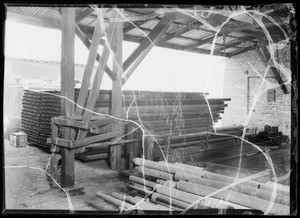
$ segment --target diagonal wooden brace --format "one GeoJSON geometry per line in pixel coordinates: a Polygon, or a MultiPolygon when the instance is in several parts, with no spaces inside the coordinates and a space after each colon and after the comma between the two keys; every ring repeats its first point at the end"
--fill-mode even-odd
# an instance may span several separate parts
{"type": "Polygon", "coordinates": [[[167,30],[175,18],[176,17],[172,14],[167,14],[154,28],[148,35],[133,52],[126,60],[123,64],[123,70],[124,72],[128,69],[128,70],[122,80],[123,85],[132,74],[133,72],[150,51],[159,41],[162,36],[167,30]],[[129,70],[129,68],[132,64],[132,66],[129,70]]]}

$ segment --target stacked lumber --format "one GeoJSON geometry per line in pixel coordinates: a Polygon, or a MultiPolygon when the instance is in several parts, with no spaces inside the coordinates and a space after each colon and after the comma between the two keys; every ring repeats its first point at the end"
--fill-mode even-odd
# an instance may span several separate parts
{"type": "MultiPolygon", "coordinates": [[[[248,179],[227,189],[221,189],[231,184],[234,184],[235,178],[227,175],[218,174],[210,171],[208,169],[177,163],[156,162],[135,157],[134,162],[136,166],[136,171],[140,174],[129,176],[130,183],[128,185],[128,189],[137,191],[145,199],[149,199],[150,202],[156,203],[169,208],[172,204],[172,210],[183,210],[191,208],[228,208],[252,210],[259,210],[265,213],[266,212],[271,215],[288,215],[290,211],[289,206],[289,192],[285,189],[278,189],[273,205],[268,209],[272,195],[273,188],[268,184],[248,179]]],[[[268,175],[270,171],[264,171],[253,175],[252,178],[258,178],[268,175]]],[[[97,193],[98,196],[112,203],[112,201],[104,198],[101,193],[97,193]]],[[[119,199],[122,202],[121,195],[119,199]]]]}

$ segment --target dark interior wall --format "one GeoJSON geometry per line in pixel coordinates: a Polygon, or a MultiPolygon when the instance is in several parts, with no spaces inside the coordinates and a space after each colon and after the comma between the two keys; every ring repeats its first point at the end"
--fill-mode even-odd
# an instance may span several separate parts
{"type": "MultiPolygon", "coordinates": [[[[291,125],[291,94],[284,94],[275,79],[271,71],[267,72],[266,79],[273,88],[268,89],[266,84],[260,85],[264,82],[261,77],[257,74],[264,75],[266,68],[266,63],[262,57],[261,50],[255,50],[227,59],[226,61],[224,79],[224,97],[228,97],[232,99],[228,104],[222,119],[222,125],[247,124],[250,128],[257,127],[258,131],[262,131],[265,125],[278,126],[279,130],[290,137],[291,125]],[[256,95],[256,105],[252,107],[256,95]],[[247,116],[251,118],[246,123],[247,116]],[[252,116],[248,116],[250,112],[252,116]]],[[[275,57],[278,63],[281,64],[290,69],[290,48],[288,44],[284,48],[279,50],[278,55],[275,51],[275,57]]],[[[283,75],[283,80],[286,81],[286,79],[283,75]]],[[[290,90],[290,86],[288,84],[288,90],[290,90]]]]}

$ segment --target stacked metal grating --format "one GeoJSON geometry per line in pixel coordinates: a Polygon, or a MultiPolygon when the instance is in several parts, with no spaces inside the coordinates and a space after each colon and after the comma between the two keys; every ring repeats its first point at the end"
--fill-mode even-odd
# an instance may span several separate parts
{"type": "Polygon", "coordinates": [[[50,148],[50,144],[47,143],[47,138],[51,138],[51,118],[54,117],[60,116],[61,112],[61,99],[59,96],[61,91],[38,91],[24,90],[24,94],[22,102],[23,108],[21,114],[21,131],[27,133],[28,137],[28,142],[32,143],[45,148],[50,148]]]}

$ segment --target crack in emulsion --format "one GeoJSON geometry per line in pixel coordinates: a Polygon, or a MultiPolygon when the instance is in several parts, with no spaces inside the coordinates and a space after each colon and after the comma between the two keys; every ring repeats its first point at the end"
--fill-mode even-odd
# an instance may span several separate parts
{"type": "MultiPolygon", "coordinates": [[[[242,150],[245,142],[259,151],[266,159],[273,175],[273,182],[272,196],[268,208],[263,212],[267,215],[272,208],[274,203],[277,191],[277,182],[285,179],[289,177],[291,170],[287,175],[277,178],[271,157],[258,146],[245,139],[246,129],[250,121],[254,109],[262,93],[270,89],[280,87],[280,85],[276,85],[266,80],[266,76],[271,67],[277,68],[286,78],[285,85],[291,84],[291,72],[282,64],[277,63],[274,56],[275,46],[280,45],[275,49],[281,49],[285,47],[289,39],[281,26],[270,16],[257,10],[248,10],[244,7],[240,7],[239,10],[234,11],[214,9],[205,9],[201,6],[194,6],[193,9],[169,8],[160,9],[156,16],[162,14],[178,12],[193,18],[197,20],[214,32],[214,36],[211,48],[208,72],[208,78],[203,90],[207,90],[211,79],[213,55],[216,42],[221,29],[231,20],[242,16],[247,17],[250,23],[255,20],[262,29],[268,41],[269,45],[268,50],[270,54],[270,58],[263,76],[248,62],[249,65],[253,70],[262,80],[258,93],[254,93],[254,99],[248,114],[245,120],[242,136],[221,133],[217,133],[217,129],[213,126],[213,132],[208,132],[204,131],[200,133],[222,136],[230,136],[241,140],[240,149],[240,155],[238,167],[234,182],[211,194],[203,197],[199,197],[199,200],[192,204],[180,214],[184,214],[203,199],[213,196],[222,191],[230,189],[230,192],[224,202],[229,202],[229,198],[233,187],[248,180],[255,179],[255,175],[239,179],[239,175],[242,162],[242,150]],[[274,43],[267,29],[262,21],[263,16],[277,26],[281,30],[285,37],[284,43],[274,43]],[[220,14],[228,17],[221,25],[214,27],[205,19],[213,14],[220,14]],[[262,89],[263,85],[267,85],[265,89],[262,89]]],[[[125,208],[125,202],[126,196],[125,194],[120,209],[120,214],[125,214],[129,211],[136,209],[141,209],[140,204],[148,198],[150,194],[155,192],[157,187],[162,184],[157,184],[148,195],[146,191],[146,182],[144,170],[145,156],[145,137],[151,137],[153,141],[157,144],[161,152],[169,173],[171,176],[168,160],[168,154],[166,157],[162,148],[156,138],[154,133],[150,132],[143,124],[140,114],[136,95],[133,90],[133,99],[126,110],[124,105],[125,118],[116,117],[108,114],[104,114],[93,111],[79,105],[67,97],[41,91],[45,94],[52,95],[65,99],[80,108],[100,116],[113,118],[120,121],[129,122],[137,126],[133,130],[119,138],[115,139],[113,144],[130,134],[138,130],[142,131],[142,173],[144,180],[144,185],[145,197],[137,203],[131,208],[125,208]],[[129,119],[129,112],[134,103],[138,122],[133,120],[129,119]]],[[[184,120],[182,114],[181,96],[177,96],[177,104],[175,101],[173,107],[177,116],[179,112],[179,120],[169,120],[170,115],[165,111],[163,98],[161,98],[160,108],[161,108],[169,128],[172,135],[172,127],[175,121],[176,128],[179,128],[180,134],[182,129],[184,132],[184,120]]],[[[105,12],[103,6],[99,8],[97,5],[91,5],[89,6],[97,12],[97,18],[100,24],[101,34],[107,48],[113,54],[114,53],[107,35],[107,31],[105,25],[105,12]]],[[[46,172],[54,153],[52,153],[45,170],[36,167],[20,166],[4,166],[7,168],[29,168],[39,170],[47,174],[67,196],[70,214],[75,212],[72,201],[67,189],[62,188],[48,172],[46,172]]],[[[155,45],[146,33],[133,22],[127,18],[117,6],[112,7],[118,14],[117,18],[111,19],[112,22],[122,22],[126,21],[130,23],[146,37],[154,47],[155,45]]],[[[211,108],[207,97],[204,95],[212,123],[215,124],[211,108]]],[[[114,54],[113,58],[119,72],[123,72],[123,68],[116,59],[114,54]]],[[[172,196],[170,199],[170,209],[169,211],[172,215],[172,196]]],[[[118,81],[122,86],[122,77],[118,76],[118,81]]],[[[123,100],[125,101],[126,97],[121,88],[123,100]]],[[[171,182],[170,184],[170,196],[171,196],[171,182]]],[[[186,136],[195,134],[183,134],[186,136]]],[[[36,92],[40,91],[30,90],[36,92]]]]}

